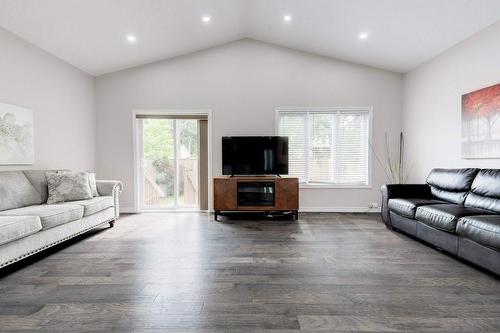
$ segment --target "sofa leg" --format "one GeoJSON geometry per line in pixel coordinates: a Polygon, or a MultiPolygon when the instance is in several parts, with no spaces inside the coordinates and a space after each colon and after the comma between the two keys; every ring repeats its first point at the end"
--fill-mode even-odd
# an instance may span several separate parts
{"type": "Polygon", "coordinates": [[[110,228],[113,228],[115,223],[114,219],[113,221],[111,221],[109,222],[110,228]]]}

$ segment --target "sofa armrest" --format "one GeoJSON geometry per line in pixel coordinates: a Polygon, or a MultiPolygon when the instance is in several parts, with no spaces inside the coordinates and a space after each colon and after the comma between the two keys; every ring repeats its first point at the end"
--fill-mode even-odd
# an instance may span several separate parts
{"type": "Polygon", "coordinates": [[[115,214],[115,219],[118,219],[119,215],[119,195],[123,188],[122,182],[113,180],[97,180],[96,182],[97,188],[99,195],[104,196],[112,196],[113,198],[115,214]]]}
{"type": "Polygon", "coordinates": [[[392,230],[392,225],[390,220],[390,216],[388,207],[388,203],[389,199],[394,198],[427,198],[431,199],[432,197],[430,186],[426,184],[386,184],[381,186],[382,199],[381,216],[383,221],[388,228],[392,230]]]}

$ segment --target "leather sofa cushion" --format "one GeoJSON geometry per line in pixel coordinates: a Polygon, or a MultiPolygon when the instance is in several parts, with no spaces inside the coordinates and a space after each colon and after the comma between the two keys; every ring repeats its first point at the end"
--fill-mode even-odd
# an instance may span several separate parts
{"type": "Polygon", "coordinates": [[[42,228],[39,216],[0,216],[0,245],[2,245],[25,237],[35,233],[41,230],[42,228]]]}
{"type": "Polygon", "coordinates": [[[483,169],[477,175],[472,184],[471,191],[468,195],[465,201],[465,206],[484,209],[500,213],[500,170],[496,169],[483,169]]]}
{"type": "Polygon", "coordinates": [[[469,191],[474,180],[478,172],[478,169],[469,168],[463,169],[443,169],[435,168],[437,169],[432,169],[426,181],[430,185],[436,188],[443,190],[455,192],[465,192],[469,191]]]}
{"type": "Polygon", "coordinates": [[[474,193],[469,193],[465,201],[465,206],[468,207],[479,208],[488,210],[493,212],[500,213],[500,198],[496,198],[485,196],[478,195],[474,193]]]}
{"type": "Polygon", "coordinates": [[[2,171],[0,174],[0,211],[18,208],[33,205],[41,204],[41,198],[38,192],[26,177],[22,171],[2,171]]]}
{"type": "Polygon", "coordinates": [[[450,204],[437,204],[435,205],[431,205],[418,207],[416,211],[415,218],[425,224],[438,229],[450,232],[456,232],[457,223],[460,218],[465,216],[494,214],[482,209],[465,207],[460,205],[450,204]]]}
{"type": "Polygon", "coordinates": [[[480,169],[467,168],[465,169],[433,169],[430,173],[426,180],[427,184],[431,186],[431,194],[438,199],[461,205],[464,204],[465,199],[477,174],[480,169]]]}
{"type": "Polygon", "coordinates": [[[81,205],[84,210],[83,216],[88,216],[96,213],[106,209],[113,206],[113,198],[110,196],[98,196],[100,197],[95,197],[91,199],[85,200],[73,201],[60,204],[65,205],[81,205]]]}
{"type": "Polygon", "coordinates": [[[444,190],[431,186],[431,191],[432,195],[436,198],[447,202],[456,204],[463,205],[467,196],[468,192],[456,192],[444,190]]]}
{"type": "Polygon", "coordinates": [[[83,218],[83,207],[79,205],[43,205],[38,205],[9,210],[0,212],[0,216],[39,216],[41,221],[42,229],[48,229],[63,224],[83,218]]]}
{"type": "Polygon", "coordinates": [[[500,169],[484,169],[479,171],[472,184],[471,188],[471,192],[478,195],[492,197],[500,199],[500,169]]]}
{"type": "Polygon", "coordinates": [[[394,199],[389,199],[388,206],[389,210],[401,216],[402,216],[414,219],[417,207],[425,205],[437,204],[441,204],[446,202],[431,199],[409,198],[396,198],[394,199]]]}
{"type": "Polygon", "coordinates": [[[457,233],[463,237],[471,240],[488,247],[500,250],[500,215],[481,215],[477,216],[470,216],[459,219],[457,226],[457,233]]]}

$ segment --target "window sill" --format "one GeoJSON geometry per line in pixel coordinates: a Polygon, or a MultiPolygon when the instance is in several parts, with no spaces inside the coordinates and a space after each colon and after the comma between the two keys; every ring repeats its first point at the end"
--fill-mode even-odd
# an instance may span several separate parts
{"type": "Polygon", "coordinates": [[[372,185],[345,185],[325,184],[313,184],[299,183],[299,188],[302,189],[372,189],[372,185]]]}

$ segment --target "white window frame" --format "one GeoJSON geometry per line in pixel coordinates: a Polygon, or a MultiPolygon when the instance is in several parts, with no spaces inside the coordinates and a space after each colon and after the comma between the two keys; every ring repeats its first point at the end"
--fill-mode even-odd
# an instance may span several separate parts
{"type": "MultiPolygon", "coordinates": [[[[320,188],[326,189],[330,188],[353,189],[372,189],[372,151],[371,146],[372,140],[373,106],[366,106],[364,107],[277,107],[275,110],[275,132],[277,136],[279,133],[280,113],[284,112],[289,113],[298,112],[296,113],[313,112],[317,113],[322,112],[328,113],[333,112],[344,112],[360,111],[368,113],[368,154],[367,158],[368,168],[367,183],[366,185],[336,184],[322,184],[303,182],[303,181],[299,183],[299,187],[304,189],[311,188],[315,189],[320,188]]],[[[308,166],[306,162],[306,169],[308,166]]]]}

